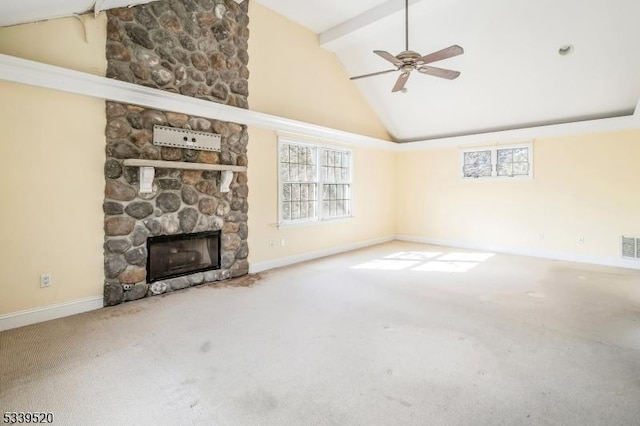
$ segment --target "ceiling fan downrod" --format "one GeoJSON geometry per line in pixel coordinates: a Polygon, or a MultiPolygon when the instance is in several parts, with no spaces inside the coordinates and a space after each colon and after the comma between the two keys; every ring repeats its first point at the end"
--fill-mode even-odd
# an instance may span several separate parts
{"type": "Polygon", "coordinates": [[[409,51],[409,19],[408,10],[409,0],[405,0],[405,51],[409,51]]]}

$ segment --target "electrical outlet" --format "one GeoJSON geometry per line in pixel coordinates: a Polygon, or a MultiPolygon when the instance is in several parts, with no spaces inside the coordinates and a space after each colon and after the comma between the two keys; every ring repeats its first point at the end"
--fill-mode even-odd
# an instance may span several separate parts
{"type": "Polygon", "coordinates": [[[579,237],[578,239],[578,243],[580,244],[584,244],[585,240],[584,237],[579,237]]]}
{"type": "Polygon", "coordinates": [[[45,274],[41,274],[40,284],[41,288],[50,287],[52,283],[52,279],[51,274],[47,273],[43,273],[45,274]]]}
{"type": "Polygon", "coordinates": [[[283,248],[284,247],[286,243],[286,240],[283,238],[282,237],[280,244],[283,248]]]}
{"type": "Polygon", "coordinates": [[[541,233],[538,234],[538,238],[541,240],[544,240],[545,236],[545,234],[541,232],[541,233]]]}

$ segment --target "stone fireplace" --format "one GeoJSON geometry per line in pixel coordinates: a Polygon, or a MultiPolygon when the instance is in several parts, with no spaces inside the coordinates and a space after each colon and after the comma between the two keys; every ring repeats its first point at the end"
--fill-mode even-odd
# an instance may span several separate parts
{"type": "Polygon", "coordinates": [[[183,276],[206,271],[220,269],[220,231],[206,231],[200,233],[156,236],[147,238],[147,262],[146,267],[147,273],[146,282],[153,283],[165,279],[183,276]]]}
{"type": "MultiPolygon", "coordinates": [[[[105,217],[104,269],[105,273],[105,305],[112,305],[205,283],[248,274],[247,177],[246,171],[234,171],[229,193],[220,191],[221,171],[156,167],[151,193],[140,191],[139,167],[125,165],[126,160],[152,160],[209,165],[247,166],[248,133],[245,125],[107,101],[106,108],[107,124],[106,128],[105,197],[103,206],[105,217]],[[153,125],[216,133],[221,136],[220,152],[162,146],[153,144],[153,125]],[[150,255],[164,252],[169,271],[156,276],[155,261],[150,255]],[[218,236],[215,248],[208,242],[190,243],[194,235],[218,236]],[[162,243],[180,241],[171,247],[162,243]]],[[[247,109],[248,83],[248,0],[239,5],[234,0],[161,0],[131,8],[113,9],[108,12],[107,77],[247,109]]]]}

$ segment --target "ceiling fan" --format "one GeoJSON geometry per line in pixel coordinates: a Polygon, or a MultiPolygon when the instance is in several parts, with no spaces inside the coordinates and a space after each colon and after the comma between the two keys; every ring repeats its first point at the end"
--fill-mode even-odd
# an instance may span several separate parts
{"type": "Polygon", "coordinates": [[[453,45],[436,52],[423,56],[416,52],[409,50],[409,28],[408,7],[409,0],[405,0],[405,51],[402,52],[395,56],[386,51],[379,50],[375,50],[374,53],[393,64],[397,68],[353,77],[349,80],[353,80],[370,77],[397,71],[402,72],[391,92],[402,91],[412,71],[416,70],[421,73],[452,80],[459,76],[461,72],[426,65],[431,63],[460,55],[464,52],[463,48],[457,45],[453,45]]]}

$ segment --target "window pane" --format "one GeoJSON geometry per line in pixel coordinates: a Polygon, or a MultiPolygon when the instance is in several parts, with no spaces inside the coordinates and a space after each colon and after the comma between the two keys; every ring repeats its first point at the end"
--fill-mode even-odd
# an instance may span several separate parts
{"type": "Polygon", "coordinates": [[[314,166],[312,165],[308,165],[306,168],[306,175],[307,181],[311,181],[315,180],[315,173],[314,166]]]}
{"type": "Polygon", "coordinates": [[[298,166],[294,164],[289,166],[290,170],[289,171],[289,177],[290,181],[295,182],[296,182],[299,180],[298,173],[298,166]]]}
{"type": "Polygon", "coordinates": [[[499,166],[502,163],[508,162],[512,162],[513,160],[513,151],[512,149],[500,150],[501,149],[497,150],[497,162],[499,166]]]}
{"type": "Polygon", "coordinates": [[[300,219],[300,203],[298,202],[292,202],[291,205],[291,219],[296,220],[300,219]]]}
{"type": "Polygon", "coordinates": [[[284,144],[282,145],[281,146],[280,157],[280,161],[284,163],[288,163],[289,161],[289,145],[285,144],[284,144]]]}
{"type": "Polygon", "coordinates": [[[513,161],[516,162],[528,162],[528,148],[517,148],[515,149],[514,150],[514,154],[513,161]]]}
{"type": "Polygon", "coordinates": [[[294,201],[299,201],[300,199],[300,185],[298,184],[293,184],[292,187],[292,192],[291,199],[294,201]]]}
{"type": "Polygon", "coordinates": [[[300,205],[300,219],[306,219],[308,218],[307,213],[308,211],[307,206],[307,202],[301,202],[300,205]]]}
{"type": "Polygon", "coordinates": [[[517,163],[513,163],[513,174],[516,175],[528,175],[529,173],[529,164],[526,162],[515,162],[517,163]]]}
{"type": "Polygon", "coordinates": [[[284,185],[283,186],[283,200],[286,201],[290,201],[291,199],[291,184],[286,184],[284,185]]]}
{"type": "Polygon", "coordinates": [[[308,199],[308,189],[307,185],[301,185],[300,192],[300,199],[303,201],[307,201],[308,199]]]}
{"type": "Polygon", "coordinates": [[[286,220],[291,220],[291,206],[290,202],[285,202],[283,205],[283,219],[286,220]]]}
{"type": "Polygon", "coordinates": [[[497,150],[498,163],[497,166],[497,172],[498,176],[528,175],[528,148],[516,148],[512,149],[497,150]]]}
{"type": "Polygon", "coordinates": [[[289,181],[290,179],[289,169],[289,165],[287,164],[283,164],[281,168],[281,177],[283,181],[289,181]]]}
{"type": "Polygon", "coordinates": [[[497,171],[498,176],[512,176],[513,172],[513,163],[504,163],[502,164],[498,164],[497,171]]]}
{"type": "Polygon", "coordinates": [[[299,165],[298,168],[298,175],[299,181],[303,181],[302,182],[306,180],[306,166],[304,165],[299,165]]]}
{"type": "Polygon", "coordinates": [[[484,151],[479,151],[465,152],[463,158],[463,172],[465,177],[478,177],[491,176],[492,165],[491,164],[491,150],[486,150],[484,151]]]}

